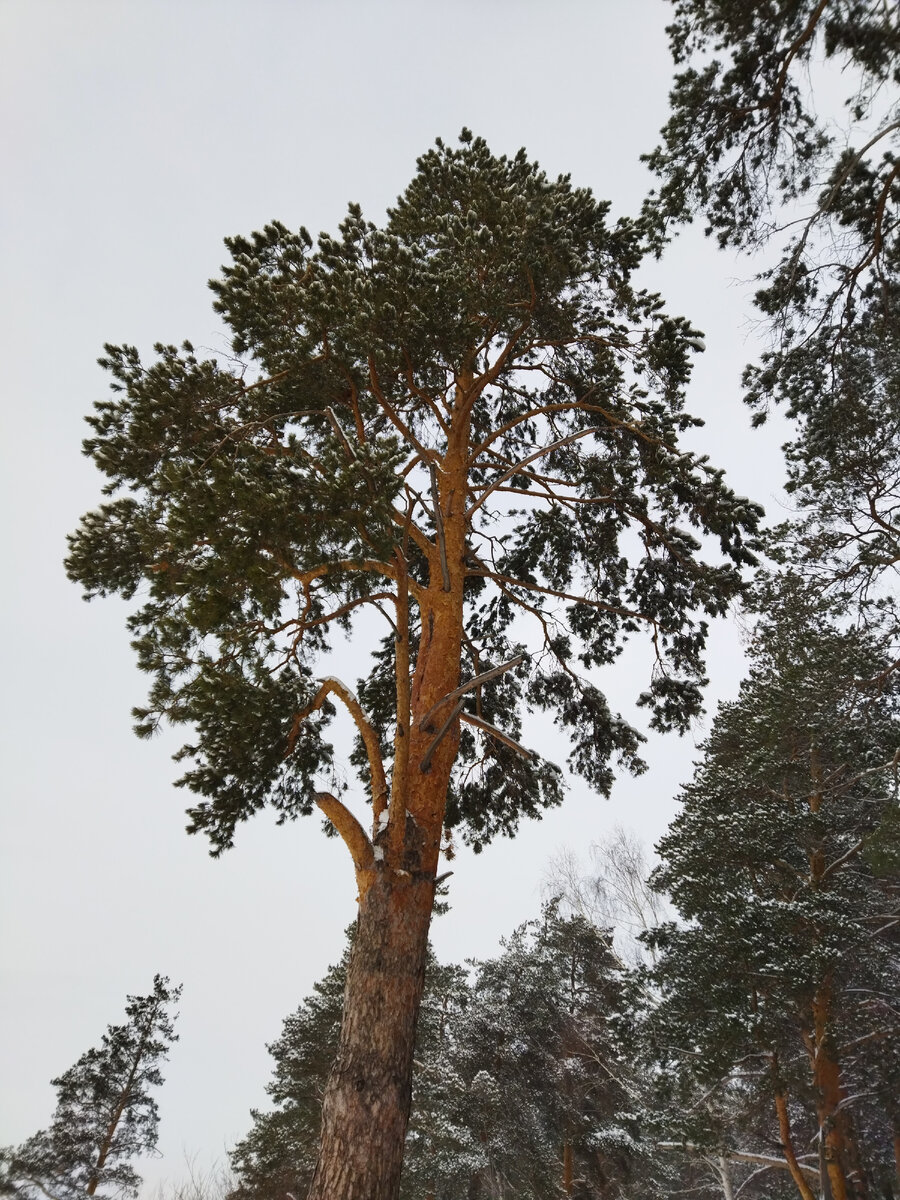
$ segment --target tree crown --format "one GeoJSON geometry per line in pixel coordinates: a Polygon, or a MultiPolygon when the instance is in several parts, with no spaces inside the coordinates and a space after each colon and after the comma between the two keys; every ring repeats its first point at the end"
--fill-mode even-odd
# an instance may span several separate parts
{"type": "Polygon", "coordinates": [[[377,819],[406,717],[424,729],[432,715],[416,709],[433,630],[457,622],[454,678],[521,657],[519,664],[467,691],[454,718],[463,722],[445,818],[477,846],[562,797],[559,771],[518,744],[524,707],[548,710],[572,738],[571,766],[602,792],[612,785],[611,757],[640,770],[639,733],[615,715],[584,671],[615,659],[628,637],[646,631],[656,652],[652,679],[642,697],[657,728],[682,728],[699,709],[707,615],[721,614],[740,587],[739,566],[750,562],[760,508],[732,493],[705,459],[678,446],[679,436],[698,422],[684,411],[684,393],[700,334],[629,282],[639,257],[637,230],[564,176],[552,181],[524,154],[497,157],[465,130],[457,149],[439,143],[418,161],[417,175],[378,229],[353,204],[336,237],[292,232],[276,221],[248,238],[228,238],[231,262],[211,285],[233,339],[235,360],[200,360],[191,347],[160,346],[149,368],[132,346],[109,347],[102,362],[113,378],[114,398],[98,403],[85,449],[109,478],[110,502],[86,516],[72,540],[67,570],[93,595],[115,592],[144,600],[130,620],[140,666],[154,677],[148,704],[138,711],[138,732],[147,736],[163,720],[194,725],[196,736],[179,755],[194,761],[180,782],[201,796],[189,828],[206,831],[216,853],[231,844],[237,822],[268,803],[285,819],[311,810],[317,779],[333,762],[325,734],[333,695],[350,707],[360,733],[354,758],[370,786],[377,819]],[[365,608],[391,626],[355,696],[340,681],[312,677],[332,627],[347,628],[365,608]],[[700,538],[718,540],[722,559],[705,562],[700,538]],[[447,616],[448,593],[462,614],[447,616]]]}

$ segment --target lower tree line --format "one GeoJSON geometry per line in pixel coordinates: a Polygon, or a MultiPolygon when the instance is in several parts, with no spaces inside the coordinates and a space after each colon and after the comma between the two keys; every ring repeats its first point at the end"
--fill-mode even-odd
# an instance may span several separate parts
{"type": "MultiPolygon", "coordinates": [[[[613,924],[616,904],[587,905],[570,875],[539,915],[512,933],[495,958],[463,966],[442,964],[430,953],[416,1046],[413,1102],[402,1181],[403,1200],[629,1200],[684,1196],[754,1200],[900,1200],[900,710],[900,682],[888,641],[874,627],[850,626],[789,575],[757,585],[758,620],[749,644],[750,670],[735,701],[720,706],[675,820],[657,847],[659,862],[648,883],[675,906],[671,919],[638,920],[640,956],[625,953],[613,924]]],[[[49,1127],[0,1155],[0,1192],[25,1200],[134,1196],[140,1182],[130,1160],[156,1146],[157,1110],[151,1093],[174,1035],[169,1009],[180,992],[157,975],[150,996],[129,998],[126,1025],[110,1026],[101,1043],[55,1081],[59,1104],[49,1127]]],[[[274,1063],[267,1110],[253,1111],[251,1129],[230,1154],[235,1181],[228,1200],[301,1200],[310,1185],[317,1152],[323,1091],[338,1043],[351,931],[345,953],[289,1018],[270,1049],[274,1063]]],[[[637,869],[625,846],[612,870],[637,869]]],[[[609,900],[609,873],[598,894],[609,900]]]]}
{"type": "MultiPolygon", "coordinates": [[[[612,931],[587,918],[570,889],[512,934],[496,958],[462,968],[429,960],[418,1036],[412,1112],[401,1193],[408,1200],[543,1200],[564,1196],[605,1199],[679,1195],[844,1200],[896,1200],[900,1195],[900,867],[898,684],[887,644],[873,630],[851,629],[788,575],[759,585],[755,604],[762,612],[750,644],[751,669],[735,702],[721,705],[678,816],[657,848],[660,860],[650,885],[671,898],[678,915],[640,934],[645,959],[635,965],[617,952],[612,931]]],[[[270,1050],[275,1061],[270,1111],[254,1111],[252,1128],[231,1154],[237,1183],[231,1200],[277,1200],[304,1195],[314,1167],[320,1100],[339,1032],[346,954],[290,1018],[270,1050]]]]}

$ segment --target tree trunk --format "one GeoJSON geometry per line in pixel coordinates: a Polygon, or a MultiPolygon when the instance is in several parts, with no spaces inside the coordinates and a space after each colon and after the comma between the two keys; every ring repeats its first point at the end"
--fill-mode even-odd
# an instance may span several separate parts
{"type": "Polygon", "coordinates": [[[563,1145],[563,1177],[562,1184],[564,1194],[568,1196],[572,1195],[574,1176],[574,1158],[572,1142],[567,1140],[563,1145]]]}
{"type": "Polygon", "coordinates": [[[348,968],[341,1035],[337,1057],[324,1094],[320,1151],[308,1200],[394,1200],[398,1194],[411,1096],[412,1063],[418,1012],[423,989],[425,957],[434,893],[433,880],[398,875],[381,868],[361,899],[356,935],[348,968]]]}
{"type": "Polygon", "coordinates": [[[779,1088],[775,1094],[775,1105],[781,1139],[788,1167],[797,1188],[803,1200],[816,1200],[814,1195],[799,1165],[794,1148],[786,1097],[783,1091],[779,1088]]]}
{"type": "Polygon", "coordinates": [[[724,1200],[734,1200],[734,1191],[731,1176],[730,1163],[724,1154],[719,1154],[717,1162],[717,1170],[721,1181],[724,1200]]]}
{"type": "Polygon", "coordinates": [[[816,996],[813,1005],[815,1032],[814,1082],[817,1098],[818,1119],[824,1152],[825,1166],[833,1200],[848,1200],[849,1194],[846,1169],[847,1157],[844,1113],[839,1109],[843,1095],[839,1065],[833,1052],[828,1025],[830,998],[830,981],[826,980],[816,996]]]}
{"type": "MultiPolygon", "coordinates": [[[[448,786],[459,743],[459,714],[445,704],[459,684],[463,625],[467,517],[467,463],[473,376],[470,366],[460,371],[446,453],[432,476],[436,543],[428,548],[429,576],[427,587],[417,586],[420,638],[414,668],[411,664],[408,607],[410,582],[404,550],[396,548],[397,616],[395,648],[397,714],[387,827],[374,829],[371,845],[355,819],[335,800],[327,815],[351,830],[342,830],[355,861],[359,891],[357,933],[349,962],[338,1056],[325,1089],[319,1155],[307,1200],[396,1200],[399,1190],[405,1137],[409,1116],[414,1047],[448,786]]],[[[380,801],[373,795],[373,816],[378,819],[380,801]]]]}

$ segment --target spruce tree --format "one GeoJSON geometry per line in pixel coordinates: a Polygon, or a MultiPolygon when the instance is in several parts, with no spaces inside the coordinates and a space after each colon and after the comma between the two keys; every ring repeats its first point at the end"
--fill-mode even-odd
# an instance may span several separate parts
{"type": "Polygon", "coordinates": [[[132,1158],[155,1150],[158,1128],[158,1108],[151,1091],[163,1083],[161,1068],[176,1037],[170,1008],[177,1002],[182,988],[170,986],[168,979],[157,975],[149,995],[127,997],[126,1023],[108,1027],[99,1047],[86,1051],[72,1067],[51,1082],[57,1091],[57,1105],[50,1125],[13,1150],[4,1151],[2,1190],[23,1200],[66,1200],[78,1196],[118,1197],[136,1195],[142,1181],[131,1164],[132,1158]]]}
{"type": "Polygon", "coordinates": [[[640,734],[611,711],[591,672],[615,659],[628,639],[644,633],[655,662],[641,698],[656,729],[683,729],[700,708],[707,616],[721,614],[738,589],[761,510],[727,489],[720,473],[677,441],[696,421],[683,410],[692,354],[703,345],[686,319],[666,316],[659,298],[631,287],[640,256],[638,229],[564,177],[552,181],[523,153],[497,158],[466,130],[458,149],[437,143],[379,229],[353,204],[337,236],[292,233],[280,222],[227,242],[233,260],[211,287],[233,338],[234,359],[202,361],[190,347],[161,346],[148,367],[130,345],[106,348],[115,394],[97,405],[86,449],[107,477],[111,500],[86,516],[71,542],[68,571],[92,595],[142,596],[130,620],[140,665],[154,679],[137,730],[149,736],[163,720],[192,726],[182,784],[198,795],[188,829],[206,833],[216,854],[231,846],[238,824],[267,804],[285,821],[320,809],[346,843],[354,864],[360,905],[338,1058],[325,1096],[322,1145],[311,1193],[312,1199],[385,1200],[396,1197],[408,1111],[415,1030],[442,837],[451,828],[476,847],[563,799],[561,772],[519,742],[523,711],[546,711],[572,741],[571,768],[602,794],[612,786],[614,761],[640,771],[640,734]],[[356,692],[317,666],[334,626],[349,631],[366,612],[389,629],[356,692]],[[349,710],[358,734],[355,754],[370,807],[365,828],[327,779],[334,755],[325,733],[336,702],[349,710]],[[698,534],[719,541],[722,556],[704,557],[698,534]]]}
{"type": "MultiPolygon", "coordinates": [[[[680,1115],[684,1140],[715,1141],[715,1108],[742,1101],[750,1113],[766,1102],[774,1142],[803,1200],[813,1200],[818,1184],[836,1200],[885,1191],[894,1173],[891,1144],[898,1132],[895,1097],[900,1089],[896,1065],[900,1033],[895,1004],[900,967],[896,935],[898,886],[896,765],[900,754],[900,703],[894,674],[874,693],[859,684],[884,670],[884,647],[870,634],[841,627],[790,577],[768,588],[767,607],[751,648],[752,668],[736,702],[722,705],[693,780],[683,791],[684,809],[660,843],[656,883],[669,892],[686,924],[665,923],[649,937],[660,956],[652,976],[662,996],[652,1021],[672,1107],[680,1115]],[[821,1162],[803,1157],[809,1144],[821,1147],[821,1162]],[[705,1107],[689,1101],[701,1093],[705,1107]]],[[[747,1132],[760,1124],[753,1115],[731,1149],[746,1159],[767,1151],[765,1143],[748,1144],[747,1132]]]]}

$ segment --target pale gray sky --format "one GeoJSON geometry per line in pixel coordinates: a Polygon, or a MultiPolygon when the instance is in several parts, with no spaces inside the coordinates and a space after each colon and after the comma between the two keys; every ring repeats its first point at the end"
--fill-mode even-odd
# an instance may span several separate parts
{"type": "MultiPolygon", "coordinates": [[[[184,983],[180,1035],[160,1098],[162,1159],[138,1164],[149,1184],[182,1174],[184,1152],[209,1162],[244,1133],[270,1073],[265,1044],[342,948],[342,929],[353,919],[355,888],[342,844],[322,838],[317,818],[279,829],[266,814],[242,828],[234,851],[213,863],[202,840],[184,835],[186,794],[172,789],[174,737],[141,744],[131,734],[130,709],[146,692],[128,646],[124,604],[110,600],[86,605],[61,571],[65,534],[99,498],[99,478],[80,452],[84,415],[107,386],[95,362],[103,342],[224,344],[205,283],[223,260],[222,236],[251,231],[275,216],[291,226],[334,229],[351,199],[376,221],[412,176],[416,155],[468,124],[499,153],[525,147],[550,173],[569,172],[623,213],[634,211],[650,182],[637,156],[652,147],[665,114],[670,71],[663,30],[669,7],[660,0],[513,0],[328,3],[300,0],[0,0],[0,102],[5,172],[0,204],[3,400],[3,655],[2,998],[0,1002],[0,1144],[17,1142],[48,1121],[55,1097],[48,1083],[122,1015],[125,993],[147,991],[156,970],[184,983]]],[[[689,775],[694,739],[652,741],[652,771],[640,780],[623,779],[608,803],[575,784],[565,807],[475,857],[462,852],[454,864],[451,913],[435,923],[434,942],[445,959],[493,953],[499,937],[536,911],[546,860],[563,845],[579,850],[621,822],[652,844],[672,816],[677,785],[689,775]]],[[[690,407],[709,422],[697,439],[740,491],[775,509],[781,474],[778,426],[753,434],[739,399],[739,370],[757,349],[749,331],[749,267],[720,254],[693,230],[647,278],[707,335],[708,352],[699,358],[690,407]]],[[[713,637],[710,700],[734,693],[741,671],[738,633],[725,625],[713,637]]],[[[598,681],[624,711],[641,686],[630,659],[598,681]]]]}

